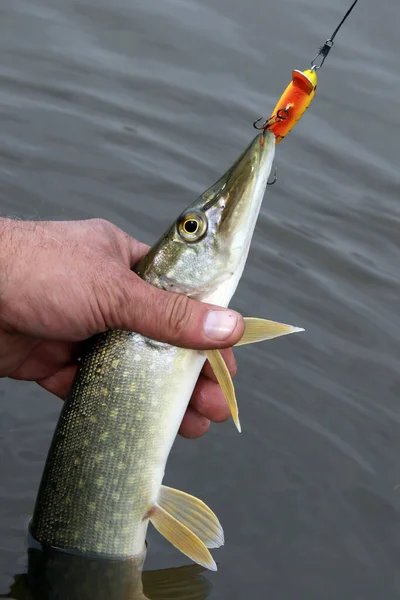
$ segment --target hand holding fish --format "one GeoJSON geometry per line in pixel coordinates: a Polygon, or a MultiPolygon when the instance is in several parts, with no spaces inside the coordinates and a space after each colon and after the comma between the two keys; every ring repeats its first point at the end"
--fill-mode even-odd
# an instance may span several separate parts
{"type": "Polygon", "coordinates": [[[299,327],[259,318],[241,316],[222,307],[227,307],[241,278],[275,154],[275,147],[300,119],[316,93],[317,74],[332,47],[335,36],[359,0],[355,1],[306,71],[296,71],[269,119],[254,126],[261,131],[222,177],[202,193],[177,218],[150,250],[104,220],[73,223],[14,223],[0,219],[0,374],[22,379],[35,379],[45,388],[67,399],[63,406],[46,461],[30,527],[31,537],[43,547],[54,547],[82,555],[134,559],[143,565],[149,523],[187,557],[212,570],[218,569],[209,549],[224,545],[223,528],[213,511],[200,499],[163,484],[166,463],[178,430],[191,437],[201,434],[200,415],[218,420],[228,415],[220,403],[219,418],[215,418],[215,389],[224,394],[236,427],[241,431],[237,402],[230,374],[236,365],[228,350],[223,357],[218,348],[255,343],[302,331],[299,327]],[[83,352],[76,344],[99,333],[83,352]],[[217,384],[205,366],[206,358],[215,374],[217,384]],[[212,392],[214,396],[213,409],[209,404],[212,392]],[[77,356],[82,357],[77,369],[77,356]]]}
{"type": "MultiPolygon", "coordinates": [[[[30,222],[0,219],[0,376],[35,381],[47,390],[63,399],[67,396],[75,375],[84,340],[108,329],[124,329],[136,331],[150,338],[180,346],[198,349],[233,346],[243,335],[243,319],[233,311],[198,302],[187,297],[158,289],[139,278],[131,269],[148,252],[148,247],[134,239],[109,222],[97,219],[72,222],[30,222]]],[[[223,421],[229,417],[229,410],[211,367],[206,363],[193,393],[190,405],[183,420],[180,431],[183,436],[193,438],[202,435],[208,429],[210,421],[223,421]]],[[[228,349],[222,352],[232,375],[236,367],[232,351],[228,349]]]]}

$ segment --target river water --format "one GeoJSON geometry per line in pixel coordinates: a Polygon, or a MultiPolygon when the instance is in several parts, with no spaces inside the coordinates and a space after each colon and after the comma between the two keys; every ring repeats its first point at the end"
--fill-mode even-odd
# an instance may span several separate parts
{"type": "MultiPolygon", "coordinates": [[[[399,107],[398,30],[400,11],[398,0],[362,0],[344,26],[321,73],[315,102],[295,129],[277,149],[278,182],[266,194],[243,279],[231,305],[245,314],[280,320],[305,327],[305,333],[238,350],[239,371],[236,382],[243,432],[240,437],[231,422],[215,426],[199,441],[177,440],[168,464],[166,483],[202,497],[219,514],[226,533],[226,546],[214,552],[220,571],[205,574],[212,585],[211,600],[258,598],[313,600],[396,599],[400,593],[400,294],[399,107]]],[[[0,214],[42,219],[107,218],[139,239],[151,244],[181,210],[225,171],[253,136],[252,120],[269,114],[295,68],[304,69],[349,6],[345,0],[288,0],[282,3],[230,0],[2,0],[0,8],[0,214]]],[[[34,385],[4,380],[0,381],[0,500],[0,592],[6,593],[14,574],[25,571],[25,534],[60,402],[34,385]]],[[[146,567],[156,570],[189,562],[152,530],[146,567]]]]}

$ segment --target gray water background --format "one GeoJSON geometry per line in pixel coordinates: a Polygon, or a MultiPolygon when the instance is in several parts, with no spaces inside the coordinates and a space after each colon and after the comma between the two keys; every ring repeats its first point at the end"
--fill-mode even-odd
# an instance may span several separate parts
{"type": "MultiPolygon", "coordinates": [[[[316,99],[305,117],[277,150],[279,181],[266,195],[243,279],[231,305],[245,314],[280,320],[305,327],[306,333],[238,350],[239,371],[236,382],[243,432],[240,438],[231,422],[215,426],[199,441],[177,440],[167,467],[166,483],[202,497],[217,511],[226,531],[226,546],[214,552],[220,572],[207,575],[213,585],[211,600],[253,598],[315,600],[396,599],[400,593],[400,286],[399,113],[400,79],[398,63],[400,8],[398,0],[362,0],[340,33],[320,76],[316,99]]],[[[304,69],[349,6],[345,0],[287,0],[283,2],[219,0],[1,0],[0,13],[0,214],[45,219],[107,218],[141,240],[152,243],[179,212],[225,171],[253,136],[252,121],[263,114],[267,116],[289,80],[292,68],[304,69]]],[[[0,384],[0,592],[6,592],[14,573],[24,571],[26,531],[50,439],[60,408],[60,401],[32,384],[2,380],[0,384]]],[[[151,531],[147,568],[163,568],[184,564],[186,559],[156,533],[151,531]]]]}

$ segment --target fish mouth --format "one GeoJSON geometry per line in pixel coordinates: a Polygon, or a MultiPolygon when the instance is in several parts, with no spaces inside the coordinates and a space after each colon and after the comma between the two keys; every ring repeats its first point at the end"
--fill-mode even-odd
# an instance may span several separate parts
{"type": "Polygon", "coordinates": [[[240,238],[251,236],[259,211],[268,179],[270,174],[275,153],[275,135],[271,132],[267,131],[259,134],[254,138],[247,148],[224,176],[214,187],[220,187],[214,201],[220,202],[221,209],[220,222],[220,234],[232,239],[240,231],[240,238]]]}
{"type": "Polygon", "coordinates": [[[206,200],[202,208],[206,211],[219,202],[222,196],[227,196],[225,205],[232,204],[243,196],[244,191],[257,179],[257,176],[264,170],[271,170],[273,158],[274,158],[276,138],[272,132],[266,130],[255,137],[249,145],[230,168],[218,181],[202,194],[203,199],[206,200]]]}
{"type": "Polygon", "coordinates": [[[268,131],[259,134],[253,139],[247,148],[218,182],[203,194],[203,198],[206,202],[204,209],[208,216],[209,230],[209,243],[212,244],[214,261],[213,268],[209,268],[208,279],[209,285],[202,288],[198,298],[208,302],[226,306],[234,292],[243,271],[273,162],[275,153],[275,135],[268,131]]]}
{"type": "Polygon", "coordinates": [[[274,156],[276,139],[274,134],[269,129],[257,134],[244,151],[235,162],[227,173],[240,172],[244,171],[248,174],[250,172],[256,174],[267,162],[271,167],[274,156]]]}

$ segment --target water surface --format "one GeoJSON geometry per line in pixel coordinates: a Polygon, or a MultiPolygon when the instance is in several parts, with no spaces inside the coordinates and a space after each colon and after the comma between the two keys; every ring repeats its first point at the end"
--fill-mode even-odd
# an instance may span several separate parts
{"type": "MultiPolygon", "coordinates": [[[[396,599],[400,592],[400,294],[399,109],[398,30],[400,7],[397,0],[363,0],[346,23],[320,75],[317,96],[308,113],[276,153],[280,179],[265,198],[244,277],[231,305],[245,314],[280,320],[305,327],[306,333],[238,350],[239,372],[236,384],[243,431],[240,438],[231,423],[216,426],[200,441],[177,440],[168,465],[166,483],[202,497],[219,514],[226,532],[226,547],[214,552],[220,572],[206,575],[213,585],[210,600],[257,598],[313,600],[396,599]]],[[[141,240],[152,243],[177,214],[225,171],[253,136],[252,120],[270,113],[294,68],[304,69],[349,6],[344,0],[288,0],[283,3],[230,0],[113,0],[2,0],[0,10],[0,214],[42,219],[107,218],[141,240]]],[[[52,432],[60,409],[60,402],[34,385],[2,380],[0,434],[0,591],[6,592],[14,575],[25,567],[25,534],[52,432]]],[[[152,530],[146,568],[159,569],[179,566],[188,561],[152,530]]]]}

